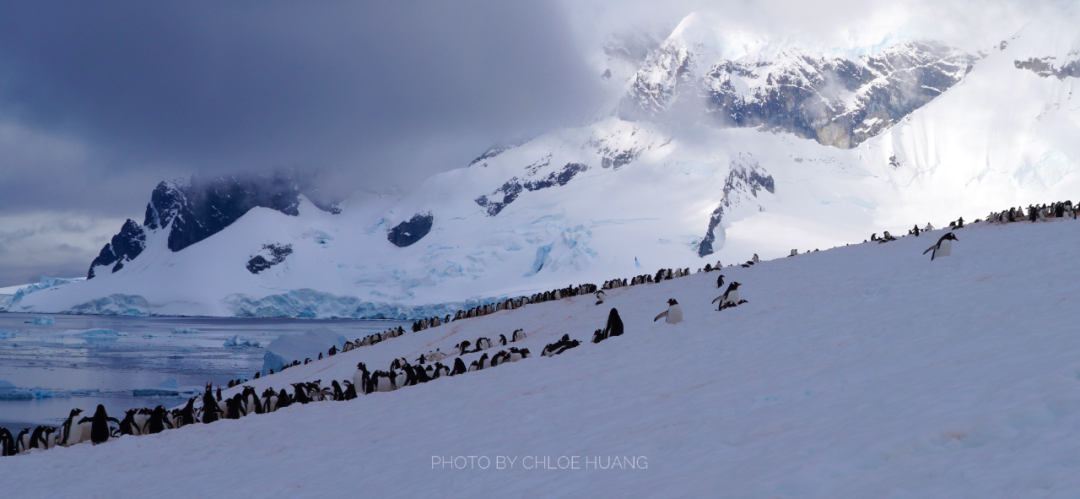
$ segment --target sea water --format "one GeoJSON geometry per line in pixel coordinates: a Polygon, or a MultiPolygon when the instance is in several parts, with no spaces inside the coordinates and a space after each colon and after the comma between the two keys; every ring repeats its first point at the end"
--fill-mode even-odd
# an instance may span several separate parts
{"type": "Polygon", "coordinates": [[[264,347],[282,334],[302,333],[323,326],[351,340],[409,323],[397,321],[324,320],[249,318],[129,317],[0,313],[0,425],[15,432],[22,428],[40,424],[59,425],[76,406],[91,414],[99,403],[104,405],[109,414],[120,419],[128,408],[162,406],[171,407],[182,404],[195,392],[201,392],[206,382],[225,385],[231,379],[250,379],[262,367],[264,347]]]}

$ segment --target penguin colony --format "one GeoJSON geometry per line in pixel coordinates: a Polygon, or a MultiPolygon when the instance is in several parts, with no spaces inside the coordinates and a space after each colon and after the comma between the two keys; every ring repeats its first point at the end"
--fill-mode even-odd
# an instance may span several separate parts
{"type": "MultiPolygon", "coordinates": [[[[230,398],[222,398],[220,385],[215,391],[209,382],[202,397],[192,397],[183,408],[168,410],[161,406],[127,410],[123,421],[109,416],[100,404],[92,417],[80,417],[83,409],[74,409],[59,427],[39,425],[32,430],[28,428],[15,435],[0,426],[0,456],[9,456],[90,441],[95,445],[123,435],[135,436],[156,433],[192,424],[207,424],[223,419],[238,419],[252,415],[269,413],[296,403],[305,404],[324,401],[345,401],[376,392],[386,392],[435,380],[490,368],[532,357],[527,348],[510,347],[489,357],[486,353],[466,367],[460,356],[523,340],[527,336],[522,329],[516,329],[509,338],[501,334],[496,341],[481,336],[475,342],[463,341],[446,354],[437,349],[420,356],[413,365],[405,358],[394,359],[388,369],[371,372],[364,363],[359,363],[352,380],[332,380],[330,387],[321,386],[321,380],[291,384],[292,392],[267,388],[260,397],[249,385],[230,398]],[[455,355],[452,368],[441,361],[455,355]]],[[[691,275],[687,269],[661,269],[655,274],[644,274],[631,278],[605,281],[603,285],[583,284],[475,307],[444,318],[434,317],[415,322],[412,327],[414,333],[449,322],[486,315],[503,310],[511,310],[525,305],[595,293],[598,305],[604,304],[604,290],[662,281],[691,275]]],[[[1077,219],[1077,208],[1069,201],[992,212],[985,222],[1000,224],[1024,221],[1037,222],[1053,218],[1077,219]]],[[[592,342],[597,343],[624,334],[624,327],[617,310],[613,308],[609,314],[606,328],[594,330],[592,342]]],[[[340,352],[374,344],[405,334],[405,329],[398,327],[346,343],[340,352]]],[[[564,334],[560,340],[545,346],[540,356],[550,357],[579,346],[581,342],[564,334]]],[[[724,294],[711,301],[720,302],[719,311],[745,303],[738,295],[739,282],[730,282],[724,294]]],[[[665,318],[667,324],[676,324],[682,321],[682,311],[676,300],[668,299],[669,308],[653,320],[665,318]]],[[[946,243],[960,240],[950,231],[924,252],[938,254],[946,243]]],[[[897,240],[886,231],[881,239],[872,233],[870,241],[882,243],[897,240]]],[[[928,223],[922,230],[917,225],[907,233],[918,237],[922,232],[935,230],[928,223]]],[[[962,217],[948,225],[953,230],[964,228],[962,217]]],[[[721,262],[714,265],[706,264],[704,272],[723,269],[721,262]]],[[[756,255],[741,266],[747,268],[761,261],[756,255]]],[[[243,386],[244,380],[232,380],[228,387],[243,386]]],[[[718,275],[717,288],[723,288],[724,276],[718,275]]],[[[331,357],[339,352],[335,346],[326,353],[331,357]]],[[[788,257],[800,254],[794,248],[788,257]]],[[[301,363],[296,361],[281,370],[301,363]]]]}
{"type": "MultiPolygon", "coordinates": [[[[102,405],[98,405],[94,416],[80,418],[83,409],[73,409],[60,427],[39,426],[32,430],[27,428],[14,437],[6,428],[0,427],[0,455],[7,456],[27,453],[32,449],[46,450],[59,446],[75,445],[89,440],[95,445],[123,435],[135,436],[158,433],[192,424],[208,424],[224,419],[238,419],[252,415],[269,413],[296,403],[303,404],[326,401],[345,401],[376,392],[386,392],[435,380],[444,376],[453,376],[486,369],[532,357],[528,348],[509,347],[490,356],[486,353],[467,367],[459,356],[452,361],[453,369],[441,362],[451,356],[478,352],[526,339],[525,330],[517,329],[507,337],[502,335],[494,342],[487,338],[478,338],[475,342],[463,341],[447,355],[437,349],[420,356],[413,365],[405,358],[394,359],[387,370],[369,371],[364,363],[359,364],[351,380],[332,380],[329,386],[323,386],[320,380],[290,384],[291,390],[267,388],[260,396],[251,386],[244,386],[242,392],[223,399],[221,387],[207,383],[203,395],[190,398],[183,408],[168,410],[161,406],[127,410],[123,421],[110,417],[102,405]]],[[[229,381],[228,387],[243,386],[242,381],[229,381]]]]}

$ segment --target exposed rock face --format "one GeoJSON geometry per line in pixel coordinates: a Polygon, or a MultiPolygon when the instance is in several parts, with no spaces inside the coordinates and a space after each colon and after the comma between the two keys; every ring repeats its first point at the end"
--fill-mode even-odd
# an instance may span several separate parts
{"type": "Polygon", "coordinates": [[[246,267],[252,274],[256,274],[273,266],[283,262],[288,255],[292,254],[293,250],[291,244],[270,244],[268,245],[263,245],[263,250],[248,261],[246,267]]]}
{"type": "Polygon", "coordinates": [[[650,55],[632,82],[631,88],[621,105],[620,114],[627,119],[654,118],[670,111],[680,99],[689,102],[701,98],[704,102],[704,113],[714,118],[719,127],[757,127],[765,130],[782,131],[840,148],[850,148],[881,132],[957,83],[971,70],[978,58],[937,42],[923,41],[898,44],[880,53],[856,59],[825,57],[791,49],[769,58],[758,57],[708,62],[689,45],[677,39],[669,39],[650,55]],[[713,64],[698,77],[694,76],[706,63],[713,64]]]}
{"type": "Polygon", "coordinates": [[[410,220],[402,222],[388,231],[387,239],[393,244],[399,247],[407,247],[417,242],[429,233],[433,225],[433,215],[429,212],[427,213],[414,215],[410,220]]]}
{"type": "Polygon", "coordinates": [[[698,254],[703,257],[714,253],[713,245],[716,240],[716,231],[720,224],[725,213],[725,209],[729,210],[745,202],[749,202],[757,198],[759,191],[764,190],[774,194],[775,185],[773,177],[766,172],[752,157],[740,157],[730,163],[730,171],[723,190],[723,195],[720,205],[712,212],[705,237],[699,245],[698,254]]]}
{"type": "Polygon", "coordinates": [[[1024,69],[1029,70],[1044,78],[1052,76],[1062,80],[1068,77],[1080,78],[1080,52],[1073,51],[1068,55],[1073,56],[1078,56],[1077,60],[1058,64],[1055,57],[1031,58],[1024,61],[1017,60],[1013,63],[1017,69],[1024,69]]]}
{"type": "MultiPolygon", "coordinates": [[[[490,196],[486,195],[479,197],[474,201],[480,206],[485,208],[488,216],[495,216],[516,199],[523,190],[534,191],[556,186],[565,186],[577,173],[588,170],[588,166],[580,163],[568,163],[561,170],[550,173],[546,176],[533,180],[520,181],[517,177],[513,177],[493,192],[490,196]]],[[[548,162],[540,165],[531,165],[533,173],[538,169],[548,165],[548,162]]]]}
{"type": "Polygon", "coordinates": [[[145,249],[146,234],[138,224],[129,218],[122,227],[120,232],[112,237],[111,242],[106,244],[90,266],[87,278],[92,279],[95,275],[94,267],[113,265],[112,272],[116,272],[123,268],[124,262],[132,260],[138,256],[145,249]]]}
{"type": "MultiPolygon", "coordinates": [[[[123,263],[137,257],[145,246],[147,231],[169,229],[168,246],[174,253],[218,233],[255,207],[265,207],[293,216],[298,215],[301,190],[300,183],[288,170],[267,175],[239,175],[220,177],[207,181],[192,178],[190,182],[172,180],[160,182],[152,193],[141,227],[131,219],[127,221],[120,232],[103,249],[91,265],[88,278],[95,277],[94,267],[114,264],[113,273],[123,267],[123,263]]],[[[335,204],[319,207],[332,213],[340,213],[340,208],[335,204]]]]}
{"type": "Polygon", "coordinates": [[[237,177],[220,177],[207,182],[193,181],[184,187],[175,182],[162,182],[155,190],[150,204],[147,208],[147,217],[143,224],[150,229],[164,228],[172,223],[167,245],[175,253],[220,231],[255,207],[264,207],[276,210],[288,215],[297,216],[300,192],[298,183],[284,175],[237,177]]]}

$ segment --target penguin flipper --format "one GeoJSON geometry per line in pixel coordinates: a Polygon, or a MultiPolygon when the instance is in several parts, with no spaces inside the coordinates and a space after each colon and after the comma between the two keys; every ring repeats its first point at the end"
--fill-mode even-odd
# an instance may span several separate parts
{"type": "Polygon", "coordinates": [[[79,420],[77,424],[82,424],[87,422],[91,422],[93,421],[92,418],[88,417],[85,417],[80,420],[79,420]]]}
{"type": "Polygon", "coordinates": [[[664,318],[668,316],[668,311],[665,311],[663,312],[654,318],[654,322],[658,321],[659,319],[664,318]]]}
{"type": "Polygon", "coordinates": [[[718,297],[711,301],[711,303],[715,303],[720,300],[724,298],[726,296],[726,292],[725,295],[718,296],[718,297]]]}
{"type": "Polygon", "coordinates": [[[932,246],[924,251],[923,255],[924,255],[935,249],[936,249],[937,245],[932,246]]]}

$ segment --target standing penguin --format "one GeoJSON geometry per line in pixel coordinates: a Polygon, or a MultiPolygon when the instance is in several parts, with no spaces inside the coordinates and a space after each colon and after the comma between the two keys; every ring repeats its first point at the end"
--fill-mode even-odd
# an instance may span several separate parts
{"type": "Polygon", "coordinates": [[[604,336],[607,337],[619,336],[623,334],[624,330],[623,323],[616,308],[612,308],[610,312],[604,332],[604,336]]]}
{"type": "Polygon", "coordinates": [[[669,306],[667,311],[663,312],[654,318],[654,322],[666,317],[666,324],[676,324],[682,321],[683,316],[682,313],[681,308],[675,299],[669,299],[667,303],[669,306]]]}
{"type": "Polygon", "coordinates": [[[151,434],[161,433],[166,429],[172,429],[173,427],[172,423],[168,420],[166,411],[164,407],[159,404],[152,412],[148,422],[148,433],[151,434]]]}
{"type": "Polygon", "coordinates": [[[717,287],[718,289],[722,287],[724,282],[724,275],[721,274],[718,278],[717,281],[717,287]]]}
{"type": "Polygon", "coordinates": [[[82,427],[80,426],[77,417],[84,411],[81,409],[72,409],[66,421],[61,425],[61,431],[60,444],[68,446],[82,442],[82,427]]]}
{"type": "Polygon", "coordinates": [[[937,243],[926,250],[923,254],[930,252],[932,252],[931,262],[937,257],[949,256],[951,253],[951,247],[953,239],[959,241],[951,231],[940,238],[937,243]]]}
{"type": "Polygon", "coordinates": [[[720,309],[730,306],[736,306],[739,301],[738,287],[742,284],[737,282],[732,282],[724,294],[714,299],[711,303],[716,303],[717,301],[721,301],[720,309]]]}
{"type": "Polygon", "coordinates": [[[202,424],[208,424],[214,422],[220,419],[219,413],[220,414],[224,413],[215,399],[212,392],[212,383],[207,383],[203,397],[202,410],[202,424]]]}
{"type": "Polygon", "coordinates": [[[13,456],[17,454],[16,449],[15,440],[9,430],[3,427],[0,427],[0,457],[13,456]]]}
{"type": "Polygon", "coordinates": [[[94,415],[90,418],[83,418],[80,423],[91,421],[91,440],[94,445],[106,442],[111,435],[111,429],[108,423],[114,422],[119,425],[119,421],[115,418],[109,417],[103,405],[99,404],[94,415]]]}

